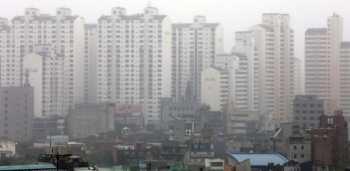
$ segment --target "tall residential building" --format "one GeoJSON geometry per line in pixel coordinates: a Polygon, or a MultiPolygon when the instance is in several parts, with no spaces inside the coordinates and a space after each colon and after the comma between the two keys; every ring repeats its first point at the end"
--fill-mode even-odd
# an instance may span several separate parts
{"type": "Polygon", "coordinates": [[[153,7],[146,7],[143,14],[126,15],[126,9],[120,7],[116,7],[111,9],[111,15],[108,16],[104,15],[99,18],[97,27],[98,35],[98,53],[96,65],[97,65],[97,102],[111,101],[120,104],[143,104],[144,110],[145,124],[150,123],[159,122],[160,118],[160,97],[166,97],[171,95],[171,21],[169,17],[165,15],[160,15],[158,9],[153,7]]]}
{"type": "Polygon", "coordinates": [[[345,93],[347,92],[347,62],[347,55],[340,52],[345,52],[347,48],[346,43],[342,43],[343,27],[343,18],[336,14],[335,12],[333,15],[327,18],[327,28],[314,28],[308,29],[305,33],[305,88],[306,94],[318,95],[319,98],[324,99],[327,101],[326,114],[329,115],[339,107],[344,107],[344,114],[349,116],[350,110],[346,107],[348,106],[347,101],[350,101],[350,98],[345,97],[345,93]]]}
{"type": "Polygon", "coordinates": [[[33,86],[35,91],[34,94],[34,112],[35,116],[39,117],[46,116],[63,116],[67,114],[68,108],[64,106],[69,106],[69,100],[64,96],[70,92],[65,89],[65,73],[64,69],[66,58],[62,55],[55,53],[56,50],[54,45],[48,44],[44,44],[42,45],[38,44],[33,46],[33,52],[23,57],[23,67],[27,73],[29,78],[28,77],[29,84],[33,86]]]}
{"type": "Polygon", "coordinates": [[[12,49],[13,49],[10,42],[11,42],[11,27],[10,27],[8,19],[4,18],[0,18],[0,86],[3,86],[4,81],[8,83],[7,86],[14,85],[15,85],[15,74],[19,75],[19,71],[17,72],[16,73],[15,69],[10,69],[12,65],[15,66],[15,61],[10,54],[11,54],[12,49]],[[12,72],[10,74],[9,70],[10,71],[12,72]]]}
{"type": "Polygon", "coordinates": [[[84,42],[84,91],[84,103],[97,103],[97,98],[96,100],[97,94],[97,64],[96,66],[97,60],[97,41],[98,43],[97,36],[97,24],[85,24],[84,27],[85,31],[84,42]]]}
{"type": "Polygon", "coordinates": [[[206,23],[206,17],[202,16],[193,16],[193,23],[184,23],[172,24],[172,46],[171,82],[171,95],[178,103],[185,94],[187,81],[189,81],[194,94],[193,94],[197,102],[201,102],[201,71],[209,67],[214,65],[216,54],[223,54],[223,26],[218,23],[206,23]]]}
{"type": "Polygon", "coordinates": [[[305,76],[304,67],[304,63],[299,59],[295,57],[293,58],[294,62],[294,89],[295,95],[301,95],[305,94],[305,79],[304,74],[305,76]]]}
{"type": "Polygon", "coordinates": [[[80,17],[71,15],[71,10],[66,8],[57,8],[55,17],[47,14],[41,14],[39,9],[33,8],[26,8],[24,12],[24,16],[16,16],[11,21],[11,45],[14,49],[12,51],[6,52],[6,57],[3,61],[2,65],[6,67],[2,69],[4,71],[3,75],[11,75],[11,79],[9,80],[5,77],[1,83],[2,86],[19,86],[22,82],[24,69],[22,59],[34,50],[34,45],[39,44],[53,44],[56,48],[56,53],[61,54],[65,57],[64,76],[64,88],[67,93],[64,94],[64,99],[70,102],[65,104],[64,108],[73,107],[74,103],[84,102],[84,23],[84,19],[80,17]]]}
{"type": "Polygon", "coordinates": [[[257,48],[258,62],[258,108],[263,114],[268,113],[272,115],[275,119],[282,120],[291,120],[292,108],[292,102],[294,98],[294,63],[293,59],[294,53],[294,32],[290,27],[290,18],[289,14],[280,14],[271,13],[262,15],[262,23],[249,28],[249,31],[254,32],[255,46],[257,48]]]}
{"type": "Polygon", "coordinates": [[[237,110],[242,111],[254,111],[258,110],[258,62],[257,49],[255,46],[254,37],[254,33],[250,31],[251,32],[236,32],[235,37],[235,47],[232,48],[232,52],[235,56],[239,57],[239,69],[236,73],[236,106],[237,110]]]}
{"type": "Polygon", "coordinates": [[[1,116],[0,125],[0,139],[9,140],[23,141],[27,141],[32,139],[32,130],[34,115],[34,88],[29,85],[13,87],[2,87],[0,91],[0,96],[2,101],[0,111],[0,118],[1,116]]]}

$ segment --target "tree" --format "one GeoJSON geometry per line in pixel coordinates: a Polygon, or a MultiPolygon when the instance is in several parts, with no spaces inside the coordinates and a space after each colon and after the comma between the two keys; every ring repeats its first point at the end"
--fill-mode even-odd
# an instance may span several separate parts
{"type": "Polygon", "coordinates": [[[106,147],[108,148],[104,148],[102,154],[103,161],[101,161],[105,164],[109,165],[113,165],[113,148],[111,147],[106,147]]]}
{"type": "Polygon", "coordinates": [[[13,165],[15,160],[14,157],[4,157],[6,158],[1,158],[0,162],[0,166],[6,166],[13,165]]]}
{"type": "Polygon", "coordinates": [[[236,167],[234,165],[231,170],[232,171],[236,171],[236,167]]]}
{"type": "Polygon", "coordinates": [[[126,157],[124,153],[125,152],[119,152],[117,155],[117,165],[127,165],[128,163],[126,159],[126,157]]]}
{"type": "Polygon", "coordinates": [[[37,155],[33,154],[27,153],[24,157],[20,158],[17,164],[20,165],[26,165],[31,164],[37,161],[37,155]]]}
{"type": "Polygon", "coordinates": [[[210,111],[211,108],[210,105],[203,103],[202,104],[199,110],[200,111],[210,111]]]}

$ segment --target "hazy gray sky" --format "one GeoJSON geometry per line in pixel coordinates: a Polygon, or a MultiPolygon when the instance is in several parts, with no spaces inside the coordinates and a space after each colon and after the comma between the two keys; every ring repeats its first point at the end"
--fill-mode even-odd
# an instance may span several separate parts
{"type": "Polygon", "coordinates": [[[291,15],[291,26],[295,33],[295,56],[303,60],[304,58],[304,34],[307,28],[326,27],[326,18],[336,11],[344,20],[344,41],[350,41],[350,0],[150,0],[58,0],[0,0],[0,17],[4,17],[10,19],[17,15],[24,15],[24,8],[31,7],[39,8],[42,13],[50,14],[54,15],[56,7],[66,7],[71,9],[73,14],[84,17],[86,23],[96,23],[97,19],[102,15],[110,15],[110,11],[112,7],[120,6],[127,9],[127,14],[142,13],[144,8],[151,2],[152,6],[157,7],[161,14],[165,14],[171,17],[173,23],[183,22],[181,23],[192,22],[193,15],[205,15],[207,18],[207,22],[219,22],[224,26],[225,44],[225,52],[229,53],[232,46],[234,46],[234,33],[237,31],[244,31],[251,26],[261,23],[261,13],[287,13],[291,15]]]}

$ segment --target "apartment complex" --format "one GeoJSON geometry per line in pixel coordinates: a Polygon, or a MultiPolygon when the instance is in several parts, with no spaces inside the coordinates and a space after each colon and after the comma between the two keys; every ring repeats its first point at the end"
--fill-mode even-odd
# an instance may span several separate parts
{"type": "Polygon", "coordinates": [[[97,88],[96,90],[97,68],[97,64],[96,66],[97,58],[97,24],[85,24],[84,27],[84,103],[96,103],[96,96],[97,88]]]}
{"type": "Polygon", "coordinates": [[[42,45],[38,44],[33,46],[33,52],[23,57],[23,66],[28,77],[29,84],[33,86],[35,90],[34,95],[34,112],[35,116],[39,117],[44,116],[64,116],[69,109],[64,106],[69,106],[69,100],[64,98],[66,93],[69,92],[65,90],[64,83],[64,66],[65,56],[55,53],[55,46],[51,44],[44,44],[42,45]]]}
{"type": "MultiPolygon", "coordinates": [[[[84,19],[80,17],[71,15],[71,10],[66,8],[58,8],[56,11],[56,16],[51,16],[47,14],[41,14],[39,9],[33,8],[26,8],[24,12],[24,16],[16,16],[11,21],[11,36],[5,37],[12,40],[6,40],[6,47],[12,47],[12,50],[8,50],[1,55],[3,56],[2,61],[1,86],[18,86],[22,84],[23,80],[23,74],[26,69],[23,65],[23,57],[34,51],[34,46],[38,44],[51,44],[55,46],[55,53],[62,54],[64,57],[64,91],[65,91],[63,99],[68,102],[64,104],[64,108],[67,109],[73,106],[74,103],[83,102],[84,64],[84,46],[83,41],[84,37],[84,19]]],[[[48,82],[51,80],[43,80],[48,82]]]]}
{"type": "Polygon", "coordinates": [[[270,113],[275,118],[279,120],[291,120],[292,108],[292,102],[294,98],[294,63],[293,59],[294,55],[294,32],[290,27],[290,18],[289,14],[268,13],[262,15],[262,23],[251,27],[247,30],[254,32],[254,42],[257,49],[258,61],[258,88],[258,109],[263,113],[270,113]]]}
{"type": "Polygon", "coordinates": [[[236,87],[235,93],[236,95],[236,110],[254,111],[258,110],[258,63],[257,48],[255,47],[254,34],[253,32],[235,32],[235,47],[232,48],[232,53],[239,58],[239,69],[236,73],[236,81],[235,79],[236,87]]]}
{"type": "Polygon", "coordinates": [[[188,80],[190,83],[192,91],[193,89],[193,94],[197,102],[201,102],[201,71],[209,67],[214,65],[216,54],[223,54],[223,26],[218,23],[206,23],[206,16],[193,16],[193,23],[184,23],[172,24],[172,35],[171,56],[172,54],[171,63],[171,95],[175,100],[176,102],[180,102],[185,93],[188,80]]]}
{"type": "Polygon", "coordinates": [[[333,15],[327,18],[327,28],[309,28],[305,33],[305,88],[306,94],[311,94],[318,95],[318,98],[325,99],[327,103],[326,110],[326,114],[329,115],[339,107],[344,108],[344,114],[349,115],[350,111],[347,107],[349,103],[350,98],[347,97],[346,93],[348,88],[347,84],[347,61],[348,61],[346,52],[347,46],[345,42],[342,42],[343,30],[343,18],[338,15],[335,12],[333,15]]]}
{"type": "Polygon", "coordinates": [[[11,58],[10,54],[13,48],[12,47],[10,41],[11,43],[11,27],[10,27],[8,19],[4,18],[0,18],[0,85],[3,86],[3,82],[8,82],[7,86],[14,85],[15,85],[16,80],[16,74],[18,77],[17,79],[19,79],[19,68],[18,67],[16,72],[15,69],[10,69],[9,67],[13,65],[14,67],[15,65],[15,60],[11,58]]]}
{"type": "Polygon", "coordinates": [[[165,15],[160,15],[158,9],[153,7],[146,7],[143,14],[126,15],[126,9],[118,7],[112,8],[110,16],[103,15],[98,19],[97,32],[98,30],[97,73],[97,102],[110,101],[119,104],[143,104],[143,112],[145,119],[145,123],[153,123],[160,121],[160,110],[159,97],[171,96],[171,78],[169,77],[171,73],[171,21],[169,17],[165,15]]]}

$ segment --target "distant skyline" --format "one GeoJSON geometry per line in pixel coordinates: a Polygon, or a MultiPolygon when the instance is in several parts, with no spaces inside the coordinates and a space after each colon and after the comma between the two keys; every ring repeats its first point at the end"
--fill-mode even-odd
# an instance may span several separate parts
{"type": "Polygon", "coordinates": [[[222,24],[224,28],[225,53],[230,53],[235,41],[235,31],[245,31],[250,27],[261,22],[261,15],[264,13],[286,13],[291,15],[291,27],[295,32],[295,56],[304,61],[304,35],[307,28],[318,28],[326,27],[327,17],[332,15],[334,11],[344,18],[344,41],[350,41],[350,10],[347,9],[350,5],[350,1],[344,0],[321,1],[319,0],[260,0],[170,0],[68,0],[10,0],[0,0],[0,17],[8,18],[10,20],[17,15],[24,15],[24,9],[28,7],[40,8],[41,13],[54,15],[56,8],[61,7],[71,8],[73,15],[78,15],[85,18],[85,23],[96,23],[98,18],[104,15],[109,15],[112,7],[120,6],[126,8],[128,14],[142,13],[144,7],[150,5],[158,8],[161,14],[169,15],[173,23],[191,23],[194,15],[205,15],[207,18],[207,22],[218,22],[222,24]]]}

